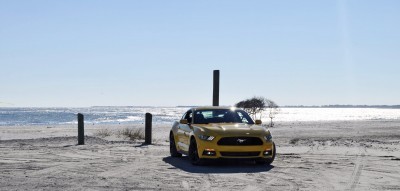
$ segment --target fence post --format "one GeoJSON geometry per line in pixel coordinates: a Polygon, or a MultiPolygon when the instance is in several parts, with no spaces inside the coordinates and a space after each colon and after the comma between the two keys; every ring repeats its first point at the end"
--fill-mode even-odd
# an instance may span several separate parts
{"type": "Polygon", "coordinates": [[[152,114],[148,113],[146,113],[145,116],[145,143],[148,144],[152,144],[152,114]]]}
{"type": "Polygon", "coordinates": [[[220,75],[220,71],[218,70],[214,70],[213,73],[213,106],[219,106],[219,87],[220,75]]]}
{"type": "Polygon", "coordinates": [[[80,113],[77,114],[78,120],[78,145],[84,145],[84,115],[80,113]]]}

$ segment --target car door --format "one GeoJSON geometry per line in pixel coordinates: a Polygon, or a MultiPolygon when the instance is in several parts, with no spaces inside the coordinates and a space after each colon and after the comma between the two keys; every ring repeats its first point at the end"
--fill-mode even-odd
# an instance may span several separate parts
{"type": "Polygon", "coordinates": [[[179,124],[178,129],[178,137],[179,141],[178,145],[180,148],[181,149],[185,151],[188,151],[190,142],[189,143],[190,139],[189,138],[191,130],[192,130],[191,127],[193,116],[192,112],[191,110],[187,112],[183,118],[187,120],[188,122],[188,124],[179,124]]]}

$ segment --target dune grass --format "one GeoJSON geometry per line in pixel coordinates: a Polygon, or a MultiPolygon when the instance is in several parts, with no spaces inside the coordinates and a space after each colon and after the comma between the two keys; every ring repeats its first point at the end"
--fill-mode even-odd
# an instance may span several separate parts
{"type": "Polygon", "coordinates": [[[141,128],[126,128],[117,132],[117,136],[122,137],[128,138],[133,141],[136,140],[141,140],[145,139],[145,137],[144,130],[141,128]]]}
{"type": "Polygon", "coordinates": [[[144,140],[145,138],[144,129],[140,128],[129,128],[129,127],[119,130],[112,130],[103,128],[96,131],[95,136],[101,137],[102,138],[109,137],[114,135],[120,138],[128,139],[133,141],[136,140],[144,140]]]}
{"type": "Polygon", "coordinates": [[[111,136],[113,133],[111,130],[107,129],[100,129],[95,133],[95,136],[103,137],[102,138],[111,136]]]}

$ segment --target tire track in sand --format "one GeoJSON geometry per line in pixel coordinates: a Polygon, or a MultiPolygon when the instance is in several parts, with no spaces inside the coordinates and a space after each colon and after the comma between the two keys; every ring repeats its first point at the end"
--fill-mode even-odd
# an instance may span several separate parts
{"type": "MultiPolygon", "coordinates": [[[[238,176],[235,174],[231,174],[219,176],[223,179],[230,179],[230,180],[234,179],[236,183],[241,183],[245,186],[240,190],[246,191],[265,190],[276,189],[271,185],[277,184],[282,187],[284,187],[284,190],[299,190],[299,186],[295,179],[295,174],[293,174],[292,169],[296,167],[293,163],[289,162],[290,163],[281,164],[282,161],[279,161],[278,166],[275,166],[273,171],[253,173],[248,173],[244,176],[238,176]]],[[[233,189],[240,189],[237,187],[233,189]]]]}
{"type": "Polygon", "coordinates": [[[354,191],[358,184],[361,176],[361,173],[363,169],[365,161],[365,151],[362,151],[360,147],[360,153],[362,154],[357,155],[355,162],[355,165],[349,182],[346,190],[349,191],[354,191]]]}
{"type": "Polygon", "coordinates": [[[295,179],[292,169],[295,168],[295,163],[291,160],[296,160],[295,158],[291,158],[289,157],[286,159],[285,160],[283,156],[289,155],[294,153],[287,153],[285,154],[281,154],[280,157],[280,162],[285,163],[280,166],[276,166],[275,169],[275,170],[279,170],[276,172],[279,173],[272,176],[274,177],[267,178],[269,179],[263,183],[270,185],[276,182],[282,181],[288,184],[289,188],[288,190],[299,190],[299,185],[293,180],[295,179]]]}

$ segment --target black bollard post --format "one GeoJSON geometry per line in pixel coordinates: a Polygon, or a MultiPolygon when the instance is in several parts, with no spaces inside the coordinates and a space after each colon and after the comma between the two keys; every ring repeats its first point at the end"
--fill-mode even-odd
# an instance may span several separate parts
{"type": "Polygon", "coordinates": [[[146,113],[145,116],[145,144],[152,144],[152,114],[148,113],[146,113]]]}
{"type": "Polygon", "coordinates": [[[213,106],[219,106],[219,87],[220,75],[220,71],[218,70],[214,70],[213,73],[213,106]]]}
{"type": "Polygon", "coordinates": [[[84,145],[84,115],[80,113],[77,114],[78,118],[78,145],[84,145]]]}

